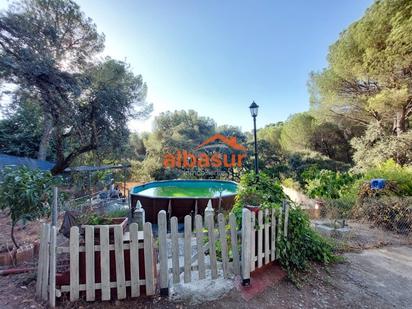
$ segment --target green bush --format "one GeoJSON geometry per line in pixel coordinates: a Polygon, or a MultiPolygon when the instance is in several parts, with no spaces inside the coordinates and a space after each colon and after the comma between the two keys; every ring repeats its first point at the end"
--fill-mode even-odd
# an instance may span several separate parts
{"type": "Polygon", "coordinates": [[[308,180],[307,184],[305,188],[308,195],[312,198],[318,198],[337,199],[343,196],[350,191],[352,185],[358,177],[347,172],[336,172],[329,170],[321,170],[312,180],[308,180]]]}
{"type": "Polygon", "coordinates": [[[325,264],[335,261],[337,258],[333,253],[333,246],[316,232],[316,231],[311,228],[308,215],[299,207],[292,207],[289,212],[288,229],[288,233],[287,238],[280,237],[281,239],[277,244],[279,251],[279,261],[282,266],[287,272],[289,277],[293,280],[297,272],[306,270],[308,267],[310,262],[319,262],[325,264]]]}
{"type": "Polygon", "coordinates": [[[241,178],[240,183],[240,187],[238,193],[236,197],[236,206],[242,206],[250,205],[259,206],[263,204],[276,204],[281,205],[282,201],[286,199],[286,196],[283,192],[280,182],[276,179],[271,178],[264,173],[260,173],[257,175],[253,172],[249,173],[245,173],[241,178]]]}
{"type": "MultiPolygon", "coordinates": [[[[290,278],[293,280],[296,272],[304,270],[308,267],[310,261],[325,263],[333,262],[337,258],[333,255],[332,246],[311,228],[308,215],[299,207],[294,206],[289,209],[288,234],[287,239],[281,238],[277,245],[279,250],[279,260],[282,266],[287,272],[290,278]]],[[[239,192],[237,196],[234,210],[239,224],[241,221],[243,207],[247,205],[259,205],[263,208],[268,208],[280,210],[283,201],[287,200],[278,180],[272,179],[263,173],[258,175],[249,172],[242,177],[240,184],[239,192]]]]}
{"type": "Polygon", "coordinates": [[[238,193],[236,196],[234,208],[232,210],[235,214],[239,224],[241,221],[243,207],[248,205],[255,206],[259,206],[262,208],[267,208],[280,207],[283,201],[287,199],[287,197],[283,192],[280,182],[276,179],[270,178],[269,176],[262,172],[257,175],[253,172],[245,173],[241,178],[238,193]]]}
{"type": "Polygon", "coordinates": [[[35,220],[50,213],[50,207],[53,195],[52,192],[52,187],[57,184],[59,179],[53,178],[50,172],[45,172],[38,170],[34,170],[24,167],[14,168],[6,167],[2,172],[2,180],[0,184],[0,209],[8,211],[12,221],[11,234],[12,240],[16,247],[19,247],[14,237],[14,230],[16,223],[20,220],[35,220]]]}
{"type": "Polygon", "coordinates": [[[322,217],[333,219],[349,219],[352,214],[352,210],[355,203],[355,199],[350,195],[346,195],[341,197],[337,199],[326,199],[324,205],[321,209],[321,213],[322,217]]]}
{"type": "Polygon", "coordinates": [[[363,178],[363,181],[369,181],[376,178],[382,178],[396,183],[398,190],[397,194],[400,196],[412,196],[412,166],[401,166],[391,159],[374,168],[367,170],[363,178]]]}
{"type": "Polygon", "coordinates": [[[298,191],[299,189],[300,191],[300,186],[299,182],[295,181],[293,178],[289,177],[282,180],[282,185],[288,188],[291,188],[298,191]]]}
{"type": "Polygon", "coordinates": [[[295,153],[290,156],[287,163],[288,169],[287,174],[283,177],[291,177],[300,183],[301,187],[305,186],[308,180],[315,178],[319,171],[324,170],[339,171],[343,172],[348,170],[350,167],[350,165],[342,162],[332,160],[315,152],[305,152],[303,153],[295,153]]]}
{"type": "Polygon", "coordinates": [[[370,183],[370,181],[365,181],[361,184],[357,190],[357,202],[358,204],[362,204],[364,199],[373,198],[377,198],[383,196],[397,196],[402,195],[398,192],[400,191],[399,187],[396,182],[390,180],[385,182],[385,187],[382,189],[376,190],[378,189],[372,189],[370,183]]]}

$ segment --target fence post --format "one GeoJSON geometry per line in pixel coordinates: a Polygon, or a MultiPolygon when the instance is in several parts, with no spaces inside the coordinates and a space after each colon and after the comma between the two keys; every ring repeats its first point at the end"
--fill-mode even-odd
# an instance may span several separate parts
{"type": "Polygon", "coordinates": [[[246,286],[250,285],[251,253],[251,245],[250,241],[251,237],[251,212],[247,209],[243,207],[242,214],[242,234],[241,232],[242,237],[241,260],[241,269],[242,285],[246,286]]]}
{"type": "Polygon", "coordinates": [[[168,269],[167,243],[167,216],[165,211],[161,210],[158,214],[158,226],[159,248],[160,280],[160,294],[163,296],[169,296],[168,280],[169,276],[168,269]]]}
{"type": "Polygon", "coordinates": [[[58,210],[58,189],[57,187],[53,187],[53,197],[52,214],[52,218],[51,223],[52,226],[56,226],[57,222],[58,210]]]}
{"type": "Polygon", "coordinates": [[[140,200],[139,199],[136,203],[136,206],[133,213],[132,214],[132,222],[138,224],[139,231],[143,231],[144,230],[145,218],[145,211],[141,204],[140,200]]]}
{"type": "Polygon", "coordinates": [[[284,230],[283,234],[284,238],[287,238],[288,232],[288,225],[289,209],[289,204],[286,202],[284,202],[284,230]]]}
{"type": "Polygon", "coordinates": [[[153,249],[153,239],[152,226],[150,222],[146,222],[144,225],[144,255],[145,275],[145,279],[146,295],[150,296],[155,294],[155,283],[154,272],[153,249]]]}
{"type": "Polygon", "coordinates": [[[49,229],[47,224],[43,223],[42,226],[39,255],[38,264],[37,276],[36,287],[36,297],[40,299],[44,299],[42,296],[43,284],[44,279],[45,281],[44,273],[44,269],[49,266],[47,264],[46,266],[46,261],[48,254],[48,250],[47,252],[48,245],[49,229]]]}
{"type": "Polygon", "coordinates": [[[214,211],[211,200],[209,198],[208,204],[207,202],[207,206],[205,210],[205,221],[208,216],[212,216],[214,215],[214,211]]]}
{"type": "Polygon", "coordinates": [[[49,276],[50,248],[50,235],[51,229],[50,224],[46,224],[46,229],[45,236],[46,234],[45,243],[44,251],[45,249],[44,258],[44,264],[42,270],[43,271],[42,278],[41,296],[43,300],[48,300],[48,292],[49,276]]]}
{"type": "Polygon", "coordinates": [[[50,244],[49,250],[50,248],[50,264],[49,283],[49,304],[51,308],[55,308],[56,296],[56,227],[52,225],[51,229],[50,244]]]}

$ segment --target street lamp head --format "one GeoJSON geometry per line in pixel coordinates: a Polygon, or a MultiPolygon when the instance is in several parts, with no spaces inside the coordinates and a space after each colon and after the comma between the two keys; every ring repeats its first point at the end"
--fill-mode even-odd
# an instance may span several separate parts
{"type": "Polygon", "coordinates": [[[258,110],[259,106],[253,101],[251,105],[249,106],[251,114],[252,117],[256,117],[258,114],[258,110]]]}

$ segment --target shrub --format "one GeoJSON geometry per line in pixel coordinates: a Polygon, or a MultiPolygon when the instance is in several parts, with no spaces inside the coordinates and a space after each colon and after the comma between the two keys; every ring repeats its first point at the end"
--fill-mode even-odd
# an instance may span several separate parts
{"type": "Polygon", "coordinates": [[[33,170],[24,166],[17,168],[5,168],[2,173],[2,181],[0,185],[0,209],[7,210],[12,220],[11,235],[12,240],[16,247],[19,247],[14,237],[14,230],[16,223],[20,220],[33,220],[49,214],[52,197],[52,187],[57,184],[58,179],[52,177],[51,173],[38,170],[33,170]]]}
{"type": "Polygon", "coordinates": [[[357,202],[362,205],[363,200],[369,198],[377,198],[383,196],[395,196],[400,195],[399,191],[400,191],[398,186],[396,182],[392,181],[386,181],[385,186],[383,189],[371,189],[370,182],[371,181],[367,181],[362,183],[359,187],[357,194],[357,202]]]}
{"type": "Polygon", "coordinates": [[[248,205],[259,206],[262,208],[271,208],[282,205],[282,202],[288,198],[283,192],[280,182],[276,179],[271,178],[262,172],[257,175],[253,172],[246,173],[241,177],[239,189],[237,194],[233,211],[235,213],[238,223],[241,223],[242,212],[242,208],[248,205]]]}
{"type": "Polygon", "coordinates": [[[383,196],[376,198],[365,198],[361,204],[357,205],[356,211],[356,215],[366,219],[375,225],[399,233],[408,233],[412,232],[412,197],[383,196]]]}
{"type": "Polygon", "coordinates": [[[256,205],[256,206],[264,204],[276,204],[281,205],[282,201],[286,199],[286,196],[283,192],[280,182],[276,179],[271,178],[264,173],[260,173],[257,175],[253,172],[247,173],[242,176],[240,182],[240,187],[238,193],[236,197],[236,206],[256,205]]]}
{"type": "MultiPolygon", "coordinates": [[[[282,266],[287,272],[290,278],[293,280],[296,272],[304,270],[307,268],[310,261],[325,263],[329,263],[335,259],[332,250],[332,246],[311,228],[308,215],[299,207],[294,206],[289,209],[288,234],[287,240],[282,237],[278,243],[279,253],[279,259],[282,266]]],[[[241,220],[242,212],[242,208],[247,205],[259,205],[263,208],[269,208],[280,209],[283,201],[287,199],[282,189],[278,180],[272,179],[263,173],[258,175],[252,173],[248,173],[243,176],[240,183],[240,188],[236,200],[234,211],[237,216],[238,224],[241,220]]]]}
{"type": "Polygon", "coordinates": [[[396,183],[397,187],[397,194],[401,196],[412,196],[412,166],[401,166],[391,159],[377,166],[366,171],[363,179],[368,181],[375,178],[382,178],[392,182],[396,183]]]}
{"type": "Polygon", "coordinates": [[[347,171],[350,167],[350,165],[342,162],[332,160],[315,152],[306,152],[302,153],[295,153],[290,156],[288,162],[289,172],[287,176],[296,179],[300,183],[302,187],[306,184],[307,180],[315,178],[319,171],[323,170],[342,171],[340,172],[347,171]]]}
{"type": "Polygon", "coordinates": [[[315,177],[307,182],[306,189],[307,194],[312,198],[319,198],[336,199],[341,197],[347,193],[357,178],[357,176],[351,174],[346,172],[336,172],[329,170],[321,170],[315,177]]]}
{"type": "Polygon", "coordinates": [[[319,235],[316,231],[311,228],[308,215],[299,207],[294,207],[289,210],[288,233],[287,239],[281,237],[281,239],[278,243],[280,256],[279,259],[281,265],[287,272],[289,277],[293,280],[295,277],[296,272],[305,270],[309,265],[309,261],[318,262],[326,264],[335,261],[337,257],[333,253],[333,248],[331,244],[319,235]]]}
{"type": "Polygon", "coordinates": [[[355,203],[355,199],[351,196],[347,195],[341,197],[337,199],[326,199],[324,205],[321,209],[321,213],[323,217],[326,217],[332,219],[347,219],[351,217],[352,213],[353,206],[355,203]]]}
{"type": "Polygon", "coordinates": [[[300,191],[300,186],[299,182],[295,181],[294,179],[289,177],[282,180],[282,185],[288,188],[291,188],[298,191],[299,189],[300,191]]]}

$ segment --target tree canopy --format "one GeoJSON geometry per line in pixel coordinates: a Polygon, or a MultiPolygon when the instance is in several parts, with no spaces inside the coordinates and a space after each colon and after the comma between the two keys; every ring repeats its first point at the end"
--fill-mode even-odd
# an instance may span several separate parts
{"type": "MultiPolygon", "coordinates": [[[[374,3],[360,20],[350,25],[330,48],[328,58],[329,65],[321,72],[312,74],[309,84],[312,97],[312,108],[319,114],[323,114],[334,119],[339,117],[367,126],[376,121],[382,128],[390,126],[391,130],[385,132],[405,139],[404,133],[410,129],[410,120],[412,112],[412,3],[408,0],[382,0],[374,3]]],[[[405,157],[398,154],[396,158],[399,163],[405,163],[405,157]]]]}
{"type": "Polygon", "coordinates": [[[147,88],[140,75],[135,76],[126,63],[110,59],[99,60],[99,53],[104,49],[104,35],[98,33],[95,25],[90,18],[86,17],[77,4],[70,0],[51,1],[47,0],[25,0],[11,6],[0,15],[0,77],[3,82],[13,84],[33,97],[33,102],[37,102],[42,111],[43,129],[38,151],[38,159],[45,159],[50,146],[51,139],[55,141],[56,165],[51,171],[55,174],[60,173],[82,154],[92,151],[102,151],[115,147],[120,147],[128,137],[127,120],[134,118],[142,118],[148,115],[153,107],[145,101],[147,88]]]}

